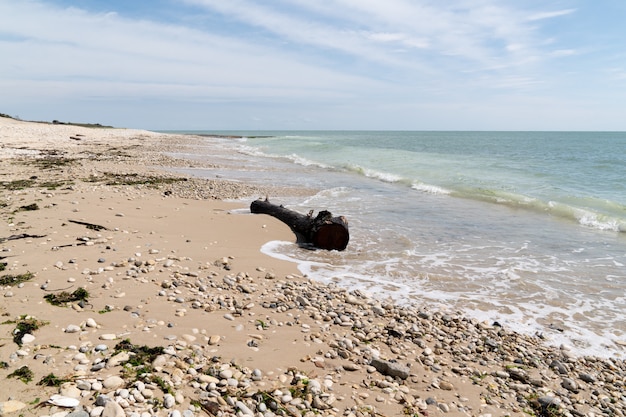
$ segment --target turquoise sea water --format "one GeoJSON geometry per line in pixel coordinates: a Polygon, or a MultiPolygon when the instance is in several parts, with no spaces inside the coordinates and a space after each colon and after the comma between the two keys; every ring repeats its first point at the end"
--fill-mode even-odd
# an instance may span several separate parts
{"type": "Polygon", "coordinates": [[[540,334],[551,344],[567,344],[583,354],[624,357],[626,353],[626,178],[626,132],[357,132],[353,131],[265,132],[196,132],[192,133],[242,135],[243,139],[198,137],[197,144],[181,151],[177,156],[215,161],[221,167],[207,170],[187,170],[189,174],[317,189],[309,198],[270,196],[276,202],[302,212],[327,209],[350,220],[351,241],[345,252],[306,251],[291,242],[269,242],[262,251],[297,263],[311,278],[368,291],[379,297],[391,297],[402,303],[461,312],[483,320],[496,321],[523,333],[540,334]]]}

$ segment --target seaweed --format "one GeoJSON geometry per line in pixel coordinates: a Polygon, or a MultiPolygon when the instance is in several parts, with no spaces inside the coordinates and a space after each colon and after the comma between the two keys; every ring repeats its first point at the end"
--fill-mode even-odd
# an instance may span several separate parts
{"type": "Polygon", "coordinates": [[[32,381],[34,374],[28,367],[29,366],[22,366],[7,376],[7,378],[17,378],[19,379],[26,384],[31,381],[32,381]]]}
{"type": "Polygon", "coordinates": [[[29,316],[21,316],[16,322],[16,327],[13,333],[13,340],[18,346],[22,346],[22,340],[23,336],[27,334],[31,334],[42,326],[47,324],[47,322],[41,321],[29,316]]]}
{"type": "Polygon", "coordinates": [[[113,186],[120,185],[144,185],[156,188],[160,185],[187,181],[187,178],[177,177],[164,177],[136,174],[138,173],[121,174],[109,173],[105,173],[101,176],[91,176],[88,178],[82,180],[86,182],[103,182],[107,185],[113,186]]]}
{"type": "Polygon", "coordinates": [[[20,284],[20,283],[28,281],[34,277],[34,273],[28,272],[23,274],[17,275],[4,275],[0,277],[0,286],[12,286],[20,284]]]}
{"type": "Polygon", "coordinates": [[[136,380],[140,380],[157,385],[163,392],[173,394],[172,387],[168,385],[164,379],[157,375],[154,375],[152,364],[158,355],[163,354],[164,350],[163,346],[149,347],[144,345],[142,346],[132,344],[129,339],[125,339],[116,345],[114,349],[116,353],[122,351],[126,351],[132,353],[129,360],[125,362],[125,372],[127,375],[133,370],[136,380]]]}
{"type": "Polygon", "coordinates": [[[27,188],[33,187],[35,185],[35,181],[32,179],[28,179],[26,180],[15,180],[1,183],[1,184],[5,189],[13,191],[17,190],[21,190],[27,188]]]}
{"type": "Polygon", "coordinates": [[[30,164],[34,165],[43,170],[59,169],[66,166],[70,165],[76,162],[76,159],[72,158],[60,157],[46,157],[42,158],[34,159],[30,164]]]}
{"type": "Polygon", "coordinates": [[[70,382],[72,380],[57,377],[57,376],[52,373],[50,373],[41,379],[37,384],[37,385],[53,387],[59,387],[63,384],[67,382],[70,382]]]}
{"type": "Polygon", "coordinates": [[[34,211],[39,210],[39,207],[36,202],[31,204],[22,206],[17,209],[16,212],[21,211],[34,211]]]}
{"type": "Polygon", "coordinates": [[[71,293],[64,291],[57,294],[48,294],[43,297],[49,303],[53,305],[58,306],[64,305],[68,303],[80,301],[87,301],[89,296],[88,291],[83,288],[80,288],[71,293]]]}
{"type": "Polygon", "coordinates": [[[39,187],[48,189],[49,190],[55,190],[61,187],[66,186],[73,185],[73,181],[58,180],[60,181],[45,181],[38,184],[39,187]]]}
{"type": "Polygon", "coordinates": [[[164,349],[162,346],[150,347],[144,345],[142,346],[132,344],[129,339],[125,339],[116,344],[115,349],[116,352],[127,351],[134,354],[127,363],[133,366],[138,366],[145,365],[148,363],[152,363],[157,356],[163,354],[164,349]]]}

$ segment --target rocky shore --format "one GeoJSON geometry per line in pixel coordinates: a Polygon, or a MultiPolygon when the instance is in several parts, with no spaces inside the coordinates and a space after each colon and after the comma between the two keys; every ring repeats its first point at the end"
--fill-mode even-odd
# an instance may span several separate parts
{"type": "Polygon", "coordinates": [[[265,257],[258,249],[268,240],[295,240],[286,226],[267,216],[239,214],[243,205],[222,200],[289,193],[297,190],[269,190],[234,182],[186,178],[172,174],[165,168],[186,166],[190,163],[166,157],[164,152],[194,138],[138,131],[24,123],[0,117],[0,316],[0,416],[110,417],[281,416],[624,416],[626,408],[626,365],[624,360],[574,356],[567,347],[547,347],[540,338],[519,335],[493,322],[481,322],[416,304],[408,309],[366,294],[316,282],[300,275],[292,264],[265,257]]]}

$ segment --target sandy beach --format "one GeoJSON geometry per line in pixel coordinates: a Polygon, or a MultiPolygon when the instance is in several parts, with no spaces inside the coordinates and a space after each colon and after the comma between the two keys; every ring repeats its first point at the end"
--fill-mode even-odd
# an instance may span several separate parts
{"type": "Polygon", "coordinates": [[[626,407],[626,366],[623,360],[575,357],[567,346],[547,347],[540,338],[518,335],[497,324],[431,310],[426,304],[404,309],[370,295],[319,284],[301,275],[294,265],[261,254],[261,245],[272,240],[296,241],[288,227],[270,216],[250,214],[246,209],[255,198],[300,192],[287,189],[264,189],[239,182],[187,178],[167,170],[193,164],[164,155],[194,137],[133,130],[26,122],[0,117],[0,348],[0,416],[142,417],[155,416],[425,416],[558,416],[624,416],[626,407]]]}

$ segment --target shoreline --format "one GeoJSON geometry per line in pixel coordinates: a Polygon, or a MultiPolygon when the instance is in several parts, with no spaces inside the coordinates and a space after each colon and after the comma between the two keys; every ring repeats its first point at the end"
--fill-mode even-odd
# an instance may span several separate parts
{"type": "Polygon", "coordinates": [[[82,409],[87,417],[236,415],[348,415],[361,416],[426,415],[526,415],[546,411],[576,415],[605,414],[623,415],[626,366],[623,360],[576,357],[566,348],[545,347],[540,339],[519,335],[495,325],[422,308],[401,308],[365,295],[314,282],[299,275],[295,265],[262,255],[259,248],[270,240],[296,241],[288,227],[267,215],[232,214],[243,205],[222,201],[242,197],[253,199],[282,192],[223,180],[200,180],[171,173],[171,168],[191,167],[192,163],[163,155],[194,137],[123,129],[100,129],[61,124],[42,125],[0,118],[0,184],[4,192],[0,200],[0,262],[7,264],[0,276],[34,274],[28,281],[1,286],[0,358],[7,365],[0,367],[0,415],[59,416],[82,409]],[[83,287],[90,297],[61,306],[50,305],[43,296],[73,291],[83,287]],[[29,317],[40,327],[14,343],[15,329],[29,317]],[[30,383],[21,382],[18,370],[25,366],[33,372],[30,383]],[[51,374],[61,381],[58,386],[36,385],[51,374]],[[103,227],[96,231],[74,221],[103,227]]]}

